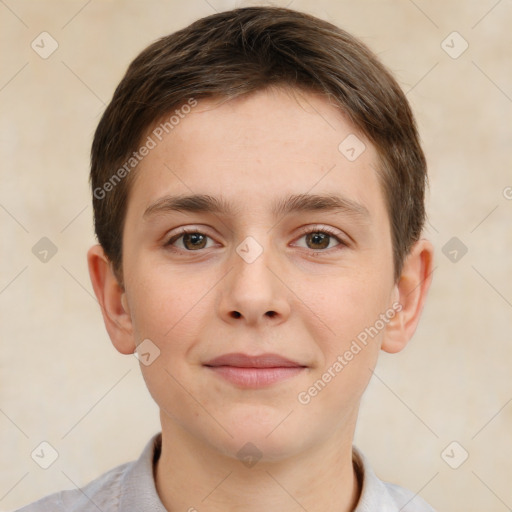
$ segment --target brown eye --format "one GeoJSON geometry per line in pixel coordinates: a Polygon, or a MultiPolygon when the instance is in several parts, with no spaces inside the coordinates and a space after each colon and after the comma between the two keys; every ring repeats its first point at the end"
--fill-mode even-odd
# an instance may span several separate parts
{"type": "Polygon", "coordinates": [[[319,252],[327,252],[327,250],[333,249],[337,246],[344,246],[346,245],[337,233],[331,231],[328,227],[317,228],[311,228],[308,230],[304,230],[302,236],[297,240],[296,245],[303,248],[319,252]]]}
{"type": "Polygon", "coordinates": [[[206,236],[200,233],[188,233],[183,235],[183,244],[187,249],[191,250],[202,249],[206,246],[206,242],[207,238],[206,236]]]}
{"type": "Polygon", "coordinates": [[[176,248],[182,251],[196,251],[212,247],[213,243],[211,238],[203,233],[191,231],[182,231],[182,232],[172,237],[165,245],[173,249],[176,248]]]}
{"type": "Polygon", "coordinates": [[[306,235],[306,242],[309,248],[317,250],[320,249],[327,249],[330,243],[331,235],[325,233],[319,232],[314,232],[306,235]]]}

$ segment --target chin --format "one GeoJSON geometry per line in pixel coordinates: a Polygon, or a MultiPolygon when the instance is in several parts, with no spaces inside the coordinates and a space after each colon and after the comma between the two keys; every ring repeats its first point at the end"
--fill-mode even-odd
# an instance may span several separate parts
{"type": "Polygon", "coordinates": [[[307,432],[303,424],[301,428],[296,422],[297,418],[292,419],[294,413],[290,414],[292,409],[284,411],[259,406],[251,409],[244,406],[244,411],[233,412],[229,421],[222,422],[233,437],[225,436],[217,446],[218,450],[231,457],[241,459],[245,456],[258,458],[262,461],[277,461],[285,459],[297,453],[307,442],[303,438],[307,432]]]}

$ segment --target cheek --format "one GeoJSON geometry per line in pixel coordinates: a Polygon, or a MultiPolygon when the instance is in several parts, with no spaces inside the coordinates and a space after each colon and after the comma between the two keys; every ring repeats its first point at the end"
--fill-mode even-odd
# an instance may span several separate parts
{"type": "MultiPolygon", "coordinates": [[[[139,274],[143,279],[134,278],[131,283],[134,297],[130,304],[134,306],[131,311],[133,325],[137,343],[149,339],[156,347],[157,357],[148,365],[140,364],[143,376],[149,391],[156,403],[170,416],[179,422],[182,408],[176,405],[185,403],[187,395],[182,386],[189,388],[190,373],[195,371],[194,366],[189,367],[188,363],[194,363],[191,353],[201,340],[201,331],[213,309],[209,301],[210,297],[205,295],[204,280],[184,278],[180,279],[179,273],[170,273],[168,268],[153,266],[145,269],[140,267],[139,274]]],[[[191,407],[191,415],[199,415],[200,411],[191,407]]]]}
{"type": "Polygon", "coordinates": [[[154,339],[157,344],[166,344],[168,339],[175,338],[177,334],[182,334],[190,331],[192,321],[194,317],[201,313],[208,298],[205,294],[205,282],[201,279],[194,279],[178,271],[171,272],[168,266],[162,265],[149,264],[147,265],[140,265],[132,270],[131,274],[132,278],[127,287],[131,309],[131,313],[134,330],[139,339],[147,338],[154,339]]]}
{"type": "Polygon", "coordinates": [[[366,328],[372,326],[389,307],[389,299],[392,288],[391,280],[382,272],[367,269],[366,271],[347,273],[342,275],[326,277],[322,280],[317,280],[313,286],[304,286],[297,289],[297,296],[303,300],[304,318],[309,318],[309,325],[310,329],[322,330],[325,334],[322,338],[327,345],[328,353],[337,352],[344,349],[345,345],[355,338],[366,328]]]}
{"type": "Polygon", "coordinates": [[[310,332],[318,347],[317,367],[312,372],[307,386],[300,390],[297,400],[311,415],[321,417],[327,407],[332,413],[329,429],[348,421],[347,414],[355,413],[360,399],[369,382],[378,357],[384,325],[378,324],[381,315],[387,310],[386,287],[376,288],[371,279],[357,280],[341,279],[333,283],[332,293],[313,294],[308,305],[315,314],[310,316],[311,322],[309,326],[310,332]],[[321,321],[315,320],[318,316],[321,321]]]}
{"type": "Polygon", "coordinates": [[[318,366],[311,375],[310,387],[302,390],[303,394],[297,399],[302,404],[312,404],[308,411],[317,411],[319,415],[327,402],[332,411],[340,411],[332,417],[334,422],[346,420],[343,411],[354,410],[369,382],[379,354],[381,339],[386,324],[382,322],[380,314],[385,314],[389,307],[390,281],[377,265],[373,268],[368,268],[360,272],[327,279],[320,288],[323,292],[310,293],[307,305],[315,314],[309,315],[310,321],[308,328],[318,347],[318,366]]]}

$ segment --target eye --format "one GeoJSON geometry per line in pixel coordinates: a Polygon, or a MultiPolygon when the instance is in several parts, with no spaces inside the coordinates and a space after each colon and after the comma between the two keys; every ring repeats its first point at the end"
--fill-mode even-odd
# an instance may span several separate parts
{"type": "MultiPolygon", "coordinates": [[[[346,245],[340,237],[338,233],[326,227],[314,228],[309,227],[303,230],[303,234],[294,245],[315,251],[320,251],[322,252],[340,245],[344,246],[346,245]],[[303,239],[304,243],[298,243],[303,239]]],[[[174,250],[178,250],[191,252],[209,248],[214,246],[215,244],[209,236],[197,230],[189,229],[182,229],[180,232],[172,236],[164,245],[174,250]]]]}
{"type": "Polygon", "coordinates": [[[316,251],[324,251],[340,245],[346,245],[335,232],[325,227],[312,229],[308,228],[304,231],[302,236],[298,239],[299,241],[304,239],[306,245],[297,244],[297,245],[316,251]]]}
{"type": "Polygon", "coordinates": [[[212,240],[207,235],[198,231],[188,230],[182,230],[181,232],[175,235],[168,240],[165,245],[170,247],[188,251],[195,251],[211,247],[214,243],[208,244],[208,240],[212,240]]]}

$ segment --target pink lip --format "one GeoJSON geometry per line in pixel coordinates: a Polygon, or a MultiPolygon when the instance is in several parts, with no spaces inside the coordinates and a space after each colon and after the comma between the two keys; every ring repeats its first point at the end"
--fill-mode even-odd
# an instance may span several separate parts
{"type": "Polygon", "coordinates": [[[239,353],[232,353],[223,355],[213,359],[204,364],[218,375],[240,387],[255,388],[267,386],[290,378],[296,375],[305,369],[305,366],[275,354],[264,354],[256,356],[251,356],[239,353]]]}

